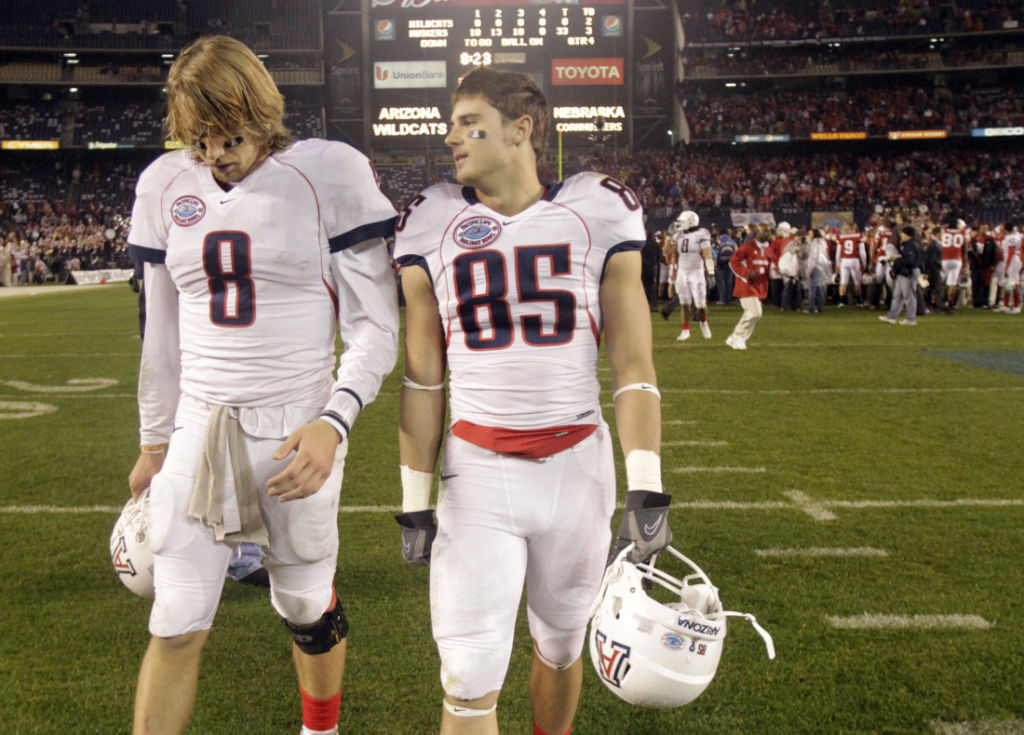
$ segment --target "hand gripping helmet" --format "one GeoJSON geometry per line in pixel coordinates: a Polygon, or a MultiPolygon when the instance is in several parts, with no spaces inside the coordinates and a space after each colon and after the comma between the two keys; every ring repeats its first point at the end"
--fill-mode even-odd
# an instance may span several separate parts
{"type": "Polygon", "coordinates": [[[127,588],[139,596],[150,598],[154,598],[153,555],[149,545],[149,492],[147,488],[137,501],[130,499],[125,505],[111,533],[109,544],[111,560],[118,577],[127,588]]]}
{"type": "Polygon", "coordinates": [[[600,593],[592,613],[589,646],[592,663],[604,684],[620,698],[634,705],[656,708],[675,708],[693,701],[707,688],[717,671],[726,634],[726,616],[745,617],[763,638],[770,658],[776,657],[771,635],[758,624],[752,615],[723,610],[717,590],[703,571],[684,555],[670,546],[665,549],[696,572],[679,580],[646,563],[632,564],[627,557],[630,545],[607,568],[600,593]],[[644,591],[644,582],[657,584],[671,592],[675,599],[663,605],[644,591]]]}
{"type": "Polygon", "coordinates": [[[696,212],[689,210],[684,210],[676,218],[675,223],[678,230],[686,231],[696,227],[699,225],[699,218],[696,212]]]}

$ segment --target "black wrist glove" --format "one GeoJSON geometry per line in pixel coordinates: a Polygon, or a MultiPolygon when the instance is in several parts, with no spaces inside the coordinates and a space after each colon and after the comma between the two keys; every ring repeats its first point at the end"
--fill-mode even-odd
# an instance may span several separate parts
{"type": "Polygon", "coordinates": [[[432,544],[437,532],[437,525],[432,508],[408,513],[396,514],[395,519],[401,527],[402,554],[405,561],[413,565],[424,566],[429,566],[432,544]]]}
{"type": "Polygon", "coordinates": [[[670,494],[651,491],[636,490],[627,492],[625,513],[619,527],[610,561],[614,560],[631,542],[637,545],[627,556],[632,563],[645,562],[669,545],[672,539],[672,533],[668,523],[668,514],[671,498],[670,494]]]}

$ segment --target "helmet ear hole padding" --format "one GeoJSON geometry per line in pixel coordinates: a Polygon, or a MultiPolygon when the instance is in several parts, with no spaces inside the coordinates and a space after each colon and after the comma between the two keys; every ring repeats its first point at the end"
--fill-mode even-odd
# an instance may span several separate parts
{"type": "Polygon", "coordinates": [[[673,708],[687,704],[702,694],[714,677],[720,661],[726,632],[726,616],[741,616],[750,621],[765,642],[769,658],[775,658],[774,646],[770,636],[750,615],[723,610],[717,590],[703,571],[690,560],[672,547],[665,549],[673,556],[690,566],[695,573],[679,580],[649,564],[628,562],[629,546],[608,566],[598,599],[592,611],[589,644],[592,664],[604,684],[621,699],[635,705],[657,708],[673,708]],[[672,593],[674,600],[666,605],[648,596],[643,583],[659,585],[672,593]]]}

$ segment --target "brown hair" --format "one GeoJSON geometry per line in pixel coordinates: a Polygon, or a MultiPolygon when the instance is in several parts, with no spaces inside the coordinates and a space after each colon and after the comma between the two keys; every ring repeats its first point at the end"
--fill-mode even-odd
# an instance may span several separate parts
{"type": "Polygon", "coordinates": [[[525,115],[533,119],[533,129],[530,142],[538,160],[542,157],[550,124],[550,109],[545,95],[531,77],[524,73],[503,71],[480,66],[464,77],[452,97],[453,103],[465,98],[483,97],[509,121],[517,119],[525,115]]]}
{"type": "Polygon", "coordinates": [[[198,39],[181,51],[168,73],[168,114],[164,124],[169,136],[189,146],[199,139],[213,135],[227,137],[244,130],[255,132],[271,151],[283,150],[291,143],[291,137],[284,125],[284,100],[269,72],[251,50],[239,41],[226,36],[211,36],[198,39]]]}

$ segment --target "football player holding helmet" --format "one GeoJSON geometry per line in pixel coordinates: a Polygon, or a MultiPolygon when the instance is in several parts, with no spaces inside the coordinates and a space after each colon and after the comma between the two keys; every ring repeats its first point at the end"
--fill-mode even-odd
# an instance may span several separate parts
{"type": "Polygon", "coordinates": [[[149,541],[149,492],[148,487],[140,496],[138,500],[129,499],[118,518],[110,537],[109,545],[112,563],[119,579],[130,590],[141,597],[154,598],[153,566],[154,560],[149,541]]]}
{"type": "Polygon", "coordinates": [[[746,618],[764,640],[769,658],[775,659],[773,637],[749,614],[724,610],[716,588],[704,572],[692,561],[669,545],[665,549],[696,572],[680,580],[654,567],[653,562],[634,564],[628,560],[629,549],[624,549],[608,567],[592,614],[589,647],[593,665],[604,684],[620,698],[632,704],[654,708],[675,708],[693,701],[707,688],[715,675],[721,658],[728,615],[746,618]],[[645,582],[659,585],[672,593],[675,599],[666,605],[648,596],[644,589],[645,582]]]}

